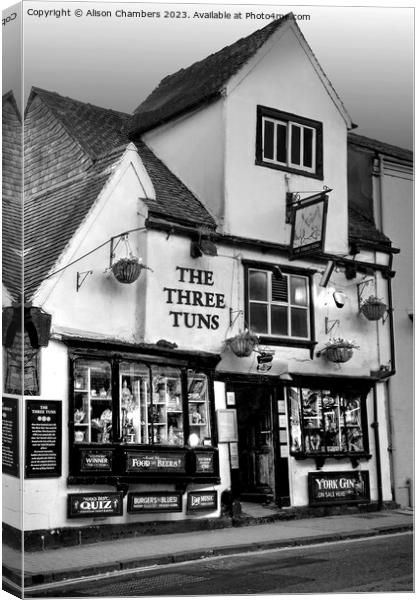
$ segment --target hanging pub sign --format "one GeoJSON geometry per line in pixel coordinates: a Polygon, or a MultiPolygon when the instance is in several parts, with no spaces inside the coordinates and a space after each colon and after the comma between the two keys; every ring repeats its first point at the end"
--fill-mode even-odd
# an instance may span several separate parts
{"type": "Polygon", "coordinates": [[[187,511],[189,512],[202,511],[200,510],[211,511],[217,509],[217,491],[195,491],[193,492],[189,492],[187,496],[187,511]]]}
{"type": "Polygon", "coordinates": [[[3,397],[2,402],[2,472],[15,477],[19,477],[19,449],[18,426],[18,400],[15,398],[9,398],[3,397]]]}
{"type": "Polygon", "coordinates": [[[26,443],[25,466],[25,477],[30,478],[38,478],[57,477],[61,476],[61,401],[28,400],[26,403],[26,443]]]}
{"type": "Polygon", "coordinates": [[[298,258],[324,249],[326,222],[328,203],[328,197],[324,191],[317,195],[297,203],[293,206],[290,251],[290,259],[298,258]]]}
{"type": "Polygon", "coordinates": [[[182,512],[182,494],[178,492],[158,492],[130,493],[128,495],[128,500],[127,509],[129,513],[142,513],[175,512],[182,512]]]}
{"type": "Polygon", "coordinates": [[[361,503],[370,501],[369,471],[347,471],[345,472],[320,472],[308,473],[309,502],[310,506],[336,504],[361,503]]]}
{"type": "Polygon", "coordinates": [[[156,452],[152,453],[147,451],[128,451],[126,454],[126,472],[145,473],[160,473],[164,472],[169,473],[176,472],[185,473],[185,453],[181,452],[156,452]]]}
{"type": "Polygon", "coordinates": [[[96,449],[92,449],[81,449],[80,453],[81,457],[81,464],[80,469],[82,472],[99,471],[112,471],[112,465],[113,451],[105,449],[100,450],[96,449]]]}
{"type": "Polygon", "coordinates": [[[122,492],[99,492],[101,493],[69,494],[67,500],[68,518],[76,518],[106,516],[119,516],[123,515],[123,496],[122,492]]]}

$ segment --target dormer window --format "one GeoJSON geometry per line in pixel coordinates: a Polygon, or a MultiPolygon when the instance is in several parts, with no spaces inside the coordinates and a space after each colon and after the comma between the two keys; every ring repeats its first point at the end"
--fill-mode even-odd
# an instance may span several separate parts
{"type": "Polygon", "coordinates": [[[257,127],[256,164],[259,165],[305,175],[319,179],[323,179],[322,148],[322,123],[297,116],[290,113],[281,112],[267,107],[257,106],[257,127]]]}

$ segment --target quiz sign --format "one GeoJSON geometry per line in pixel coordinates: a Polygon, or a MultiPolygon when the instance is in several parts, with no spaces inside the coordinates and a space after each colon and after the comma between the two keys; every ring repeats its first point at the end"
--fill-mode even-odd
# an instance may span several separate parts
{"type": "Polygon", "coordinates": [[[105,516],[121,516],[123,513],[123,494],[119,492],[113,493],[101,493],[79,494],[68,494],[68,518],[76,518],[105,516]]]}

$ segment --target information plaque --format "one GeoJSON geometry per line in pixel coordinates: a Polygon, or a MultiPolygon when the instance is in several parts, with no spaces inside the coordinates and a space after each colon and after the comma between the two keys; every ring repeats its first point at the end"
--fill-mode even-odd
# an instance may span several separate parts
{"type": "Polygon", "coordinates": [[[19,477],[19,448],[18,425],[18,399],[14,398],[10,398],[2,397],[2,472],[15,477],[19,477]]]}
{"type": "Polygon", "coordinates": [[[28,400],[26,403],[26,442],[25,465],[25,478],[42,478],[57,477],[61,476],[61,401],[56,401],[28,400]]]}
{"type": "Polygon", "coordinates": [[[102,517],[121,516],[123,513],[123,496],[122,492],[98,492],[100,493],[72,494],[68,494],[68,518],[95,517],[101,516],[102,517]]]}
{"type": "Polygon", "coordinates": [[[322,472],[308,473],[309,503],[312,506],[318,505],[339,504],[350,504],[369,502],[370,498],[369,475],[369,471],[344,471],[340,472],[322,472]]]}

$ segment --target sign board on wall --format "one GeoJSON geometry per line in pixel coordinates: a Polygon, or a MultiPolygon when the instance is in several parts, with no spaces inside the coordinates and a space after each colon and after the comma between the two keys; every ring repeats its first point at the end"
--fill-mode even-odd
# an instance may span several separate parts
{"type": "Polygon", "coordinates": [[[185,473],[185,453],[180,452],[176,453],[172,452],[160,452],[152,453],[149,451],[130,451],[126,453],[126,472],[157,473],[171,473],[176,472],[185,473]]]}
{"type": "Polygon", "coordinates": [[[195,471],[198,473],[214,473],[214,454],[211,452],[203,452],[195,451],[195,471]]]}
{"type": "Polygon", "coordinates": [[[182,512],[182,494],[178,492],[158,492],[128,493],[128,500],[127,509],[129,513],[171,512],[182,512]]]}
{"type": "Polygon", "coordinates": [[[57,477],[61,476],[61,448],[62,444],[61,419],[61,401],[26,400],[26,442],[25,465],[25,477],[30,478],[40,478],[57,477]]]}
{"type": "Polygon", "coordinates": [[[101,493],[71,494],[68,495],[68,518],[78,518],[104,516],[121,516],[123,513],[123,496],[122,492],[106,493],[108,492],[99,492],[101,493]]]}
{"type": "Polygon", "coordinates": [[[113,450],[100,449],[102,450],[88,448],[90,449],[81,449],[80,453],[81,459],[81,463],[80,469],[82,472],[99,471],[108,471],[108,472],[112,470],[112,466],[113,450]]]}
{"type": "Polygon", "coordinates": [[[308,473],[309,504],[312,506],[319,505],[338,504],[361,503],[370,501],[369,472],[365,471],[326,472],[308,473]]]}
{"type": "Polygon", "coordinates": [[[217,411],[218,435],[218,442],[234,442],[238,441],[237,420],[236,409],[223,409],[217,411]]]}
{"type": "Polygon", "coordinates": [[[217,491],[202,491],[198,492],[194,492],[189,492],[187,498],[187,512],[204,511],[212,511],[217,509],[217,491]]]}
{"type": "Polygon", "coordinates": [[[18,418],[18,398],[7,398],[3,397],[2,402],[2,472],[15,477],[19,477],[19,455],[18,418]]]}

